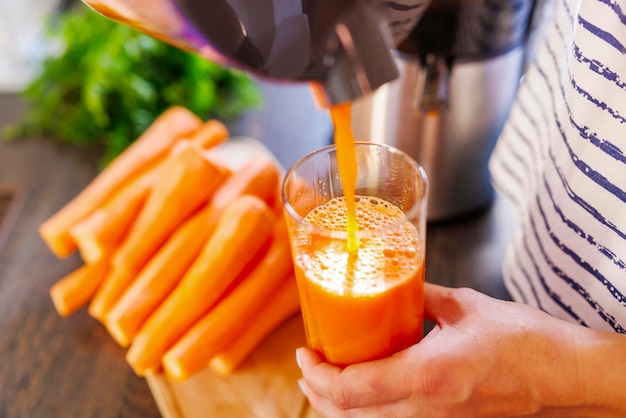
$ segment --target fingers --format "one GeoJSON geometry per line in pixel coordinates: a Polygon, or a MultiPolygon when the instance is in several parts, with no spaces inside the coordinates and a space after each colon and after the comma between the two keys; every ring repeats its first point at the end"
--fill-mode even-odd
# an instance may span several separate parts
{"type": "Polygon", "coordinates": [[[450,298],[449,292],[449,288],[426,282],[424,285],[424,318],[438,323],[440,318],[446,311],[446,307],[449,303],[448,299],[450,298]]]}
{"type": "Polygon", "coordinates": [[[333,392],[329,388],[341,373],[340,369],[322,361],[313,351],[305,348],[296,349],[296,360],[303,373],[303,379],[298,381],[301,390],[308,399],[314,410],[326,418],[343,417],[349,417],[353,416],[351,411],[339,408],[328,398],[329,393],[333,392]]]}
{"type": "Polygon", "coordinates": [[[435,322],[440,325],[444,323],[454,323],[464,316],[465,306],[467,299],[465,292],[472,292],[468,289],[450,288],[430,283],[425,283],[424,288],[424,315],[425,319],[435,322]]]}
{"type": "MultiPolygon", "coordinates": [[[[300,348],[296,350],[296,361],[302,372],[304,380],[309,387],[319,394],[323,394],[323,396],[328,397],[328,387],[336,381],[342,370],[323,361],[311,350],[304,348],[300,348]]],[[[308,389],[307,393],[312,392],[308,389]]]]}
{"type": "MultiPolygon", "coordinates": [[[[329,401],[333,406],[341,410],[346,410],[395,402],[410,397],[409,383],[412,379],[406,374],[410,372],[407,366],[409,349],[387,358],[380,360],[352,365],[343,370],[324,362],[309,349],[302,348],[297,350],[297,354],[307,388],[312,389],[311,396],[318,396],[329,401]]],[[[411,372],[420,372],[413,367],[411,372]]],[[[320,398],[319,403],[324,403],[320,398]]]]}
{"type": "Polygon", "coordinates": [[[307,398],[311,406],[317,413],[326,418],[350,417],[356,410],[352,410],[348,411],[337,408],[332,402],[321,395],[317,392],[303,380],[299,381],[300,387],[303,393],[307,398]]]}
{"type": "Polygon", "coordinates": [[[386,417],[401,418],[405,417],[409,418],[418,418],[422,416],[428,416],[428,413],[422,414],[411,407],[411,405],[403,400],[389,403],[363,407],[361,408],[357,407],[346,410],[338,407],[329,400],[325,398],[318,393],[305,382],[301,380],[301,388],[303,392],[307,397],[312,408],[323,417],[328,418],[379,418],[386,417]]]}

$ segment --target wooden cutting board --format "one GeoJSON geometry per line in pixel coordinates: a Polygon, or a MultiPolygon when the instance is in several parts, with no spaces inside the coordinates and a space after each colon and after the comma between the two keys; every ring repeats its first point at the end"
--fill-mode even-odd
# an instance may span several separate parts
{"type": "MultiPolygon", "coordinates": [[[[205,418],[209,417],[226,418],[318,418],[299,389],[297,382],[301,375],[295,361],[295,349],[306,344],[302,317],[298,313],[284,323],[265,339],[257,349],[231,376],[221,376],[208,369],[183,382],[172,381],[162,374],[147,377],[147,381],[157,404],[164,418],[205,418]]],[[[218,149],[236,169],[259,153],[271,155],[267,149],[257,140],[242,137],[232,139],[218,149]]]]}
{"type": "Polygon", "coordinates": [[[301,317],[299,313],[287,321],[270,335],[246,361],[230,376],[221,376],[208,369],[183,382],[172,381],[164,375],[148,376],[147,381],[158,406],[164,418],[205,418],[209,417],[240,418],[313,418],[318,416],[311,408],[299,389],[296,380],[302,376],[295,362],[295,349],[306,344],[301,317]]]}

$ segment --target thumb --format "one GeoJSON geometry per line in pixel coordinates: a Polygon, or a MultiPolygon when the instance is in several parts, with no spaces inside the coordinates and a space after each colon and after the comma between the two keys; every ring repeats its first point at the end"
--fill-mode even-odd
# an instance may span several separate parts
{"type": "Polygon", "coordinates": [[[425,319],[435,322],[439,324],[453,322],[461,317],[463,309],[459,300],[456,296],[456,289],[446,287],[429,283],[425,283],[424,288],[424,313],[425,319]]]}

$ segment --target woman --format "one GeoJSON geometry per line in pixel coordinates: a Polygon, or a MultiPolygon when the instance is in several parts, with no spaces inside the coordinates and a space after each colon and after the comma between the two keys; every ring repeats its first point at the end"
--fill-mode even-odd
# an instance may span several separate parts
{"type": "Polygon", "coordinates": [[[496,187],[514,203],[518,211],[519,224],[503,265],[507,288],[515,302],[498,301],[468,289],[451,289],[425,284],[425,314],[437,325],[420,343],[387,359],[354,365],[342,370],[323,362],[305,347],[296,352],[303,375],[300,386],[316,410],[328,417],[391,417],[626,416],[626,293],[626,2],[622,0],[557,0],[555,14],[543,44],[519,89],[518,97],[492,157],[490,166],[496,187]]]}

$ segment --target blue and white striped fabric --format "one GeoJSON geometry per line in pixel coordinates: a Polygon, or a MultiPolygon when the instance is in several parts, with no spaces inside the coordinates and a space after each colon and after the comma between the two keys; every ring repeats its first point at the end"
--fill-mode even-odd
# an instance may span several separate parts
{"type": "Polygon", "coordinates": [[[505,283],[513,299],[539,307],[557,317],[597,329],[626,333],[626,0],[557,0],[555,14],[543,44],[521,85],[517,99],[490,161],[490,167],[496,189],[511,199],[518,211],[519,223],[504,263],[505,283]]]}

